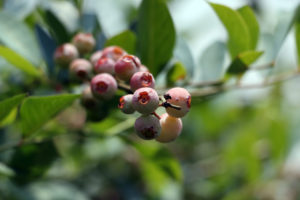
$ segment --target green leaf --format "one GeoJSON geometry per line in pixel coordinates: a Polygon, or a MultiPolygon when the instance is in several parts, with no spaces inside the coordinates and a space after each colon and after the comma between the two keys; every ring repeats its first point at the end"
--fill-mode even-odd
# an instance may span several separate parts
{"type": "Polygon", "coordinates": [[[17,95],[7,99],[0,102],[0,121],[2,121],[15,107],[19,105],[26,96],[26,94],[19,94],[21,95],[17,95]]]}
{"type": "Polygon", "coordinates": [[[295,28],[295,33],[296,45],[297,49],[298,65],[299,65],[298,68],[300,68],[300,7],[299,5],[296,11],[297,14],[296,15],[295,20],[296,18],[295,23],[296,23],[295,28]]]}
{"type": "Polygon", "coordinates": [[[168,72],[167,75],[167,81],[168,85],[171,85],[175,83],[176,81],[183,80],[186,78],[186,73],[187,75],[185,67],[181,62],[176,62],[168,72]]]}
{"type": "Polygon", "coordinates": [[[4,8],[5,11],[10,13],[14,15],[19,19],[23,19],[32,13],[36,6],[39,2],[36,0],[8,0],[10,1],[5,1],[4,8]]]}
{"type": "Polygon", "coordinates": [[[1,161],[0,163],[0,177],[3,176],[10,177],[15,175],[14,171],[3,163],[1,161]]]}
{"type": "Polygon", "coordinates": [[[67,30],[62,23],[56,16],[52,11],[48,10],[46,10],[45,13],[45,20],[51,33],[53,36],[57,41],[60,44],[67,42],[69,42],[69,35],[67,30]]]}
{"type": "Polygon", "coordinates": [[[41,57],[37,43],[33,35],[33,32],[22,22],[16,19],[15,16],[4,12],[0,12],[0,42],[6,46],[13,50],[28,60],[36,66],[38,66],[39,65],[41,61],[41,57]]]}
{"type": "Polygon", "coordinates": [[[136,37],[134,33],[128,30],[124,31],[119,34],[112,37],[105,42],[105,46],[108,47],[106,46],[116,45],[121,47],[127,51],[127,52],[131,54],[135,54],[136,52],[136,37]]]}
{"type": "Polygon", "coordinates": [[[164,0],[143,0],[143,1],[139,9],[138,26],[138,37],[137,39],[138,53],[142,61],[150,70],[155,76],[162,70],[164,66],[171,57],[175,43],[176,34],[173,22],[170,14],[166,4],[164,0]]]}
{"type": "Polygon", "coordinates": [[[205,81],[212,81],[221,79],[223,74],[223,68],[225,57],[226,49],[226,45],[222,42],[215,42],[212,44],[207,48],[205,50],[200,59],[200,69],[201,70],[197,71],[196,77],[196,81],[202,80],[205,81]]]}
{"type": "Polygon", "coordinates": [[[256,17],[252,9],[248,6],[244,6],[237,10],[244,20],[248,28],[248,29],[250,36],[250,49],[254,50],[256,47],[258,41],[259,35],[259,25],[257,21],[256,17]]]}
{"type": "Polygon", "coordinates": [[[258,59],[263,53],[262,51],[245,51],[247,52],[240,53],[232,62],[227,71],[228,73],[233,74],[239,74],[245,72],[248,68],[248,66],[258,59]]]}
{"type": "Polygon", "coordinates": [[[27,135],[34,132],[35,131],[42,127],[45,123],[53,118],[57,114],[61,111],[67,107],[71,105],[72,102],[80,96],[81,95],[67,94],[63,94],[61,95],[57,95],[41,97],[30,97],[25,100],[22,105],[21,108],[20,115],[21,113],[21,121],[23,133],[27,135]]]}
{"type": "Polygon", "coordinates": [[[41,74],[36,67],[34,67],[31,63],[21,56],[10,49],[6,47],[0,45],[0,56],[7,60],[6,61],[10,63],[14,66],[18,68],[23,71],[29,75],[37,77],[42,75],[41,74]]]}
{"type": "Polygon", "coordinates": [[[251,45],[250,34],[247,25],[241,15],[236,11],[228,7],[222,5],[211,3],[210,4],[222,22],[226,29],[228,33],[228,48],[232,58],[234,58],[240,53],[250,49],[251,45]]]}

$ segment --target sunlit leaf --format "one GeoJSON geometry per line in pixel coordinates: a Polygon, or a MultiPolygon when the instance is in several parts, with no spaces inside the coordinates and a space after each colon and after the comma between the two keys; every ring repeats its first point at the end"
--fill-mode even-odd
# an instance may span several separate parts
{"type": "Polygon", "coordinates": [[[11,111],[13,109],[21,103],[26,96],[26,94],[20,94],[4,100],[0,102],[0,121],[2,121],[11,111]]]}
{"type": "Polygon", "coordinates": [[[30,97],[26,99],[23,103],[21,107],[21,112],[20,110],[22,126],[23,133],[27,135],[37,130],[42,127],[45,123],[52,119],[57,114],[64,109],[69,106],[70,106],[73,101],[79,97],[79,95],[67,94],[61,94],[63,95],[58,95],[39,97],[30,97]]]}
{"type": "Polygon", "coordinates": [[[8,62],[19,69],[23,71],[29,75],[37,77],[41,75],[41,73],[37,70],[38,69],[31,64],[31,63],[21,56],[16,53],[12,50],[4,46],[1,46],[0,44],[0,56],[2,56],[8,62]]]}
{"type": "Polygon", "coordinates": [[[232,58],[234,58],[240,53],[250,49],[251,47],[251,43],[250,34],[247,25],[244,20],[242,16],[236,11],[226,6],[212,3],[210,3],[210,4],[222,22],[226,29],[228,34],[228,48],[232,58]]]}
{"type": "Polygon", "coordinates": [[[245,51],[247,52],[240,53],[232,62],[227,71],[229,73],[233,74],[237,74],[245,72],[248,68],[250,64],[251,64],[259,58],[263,53],[262,51],[245,51]]]}
{"type": "Polygon", "coordinates": [[[3,176],[5,176],[10,177],[15,175],[14,171],[6,165],[4,163],[0,162],[0,177],[3,176]]]}
{"type": "Polygon", "coordinates": [[[248,6],[244,6],[237,10],[244,20],[248,28],[250,36],[250,49],[254,50],[258,41],[259,35],[259,25],[257,21],[256,17],[252,9],[248,6]]]}
{"type": "Polygon", "coordinates": [[[296,46],[297,48],[298,62],[299,67],[298,65],[299,69],[300,67],[300,6],[299,6],[296,11],[295,24],[295,32],[296,46]]]}
{"type": "Polygon", "coordinates": [[[136,37],[134,33],[128,30],[125,31],[109,39],[105,42],[105,46],[107,46],[116,45],[121,47],[129,53],[131,54],[135,54],[136,50],[136,37]]]}
{"type": "Polygon", "coordinates": [[[165,1],[163,0],[143,0],[141,5],[139,9],[138,24],[138,36],[137,40],[138,44],[138,53],[142,61],[150,70],[155,76],[163,69],[164,64],[170,59],[172,55],[175,42],[176,35],[174,25],[170,14],[165,1]]]}

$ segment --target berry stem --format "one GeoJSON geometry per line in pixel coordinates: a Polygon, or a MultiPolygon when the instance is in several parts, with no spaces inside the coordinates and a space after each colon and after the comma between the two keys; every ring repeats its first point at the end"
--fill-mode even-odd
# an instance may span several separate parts
{"type": "Polygon", "coordinates": [[[119,89],[124,91],[128,93],[129,94],[133,94],[133,93],[128,85],[120,83],[118,83],[118,87],[119,89]]]}
{"type": "Polygon", "coordinates": [[[155,112],[151,113],[157,118],[160,120],[162,118],[155,112]]]}

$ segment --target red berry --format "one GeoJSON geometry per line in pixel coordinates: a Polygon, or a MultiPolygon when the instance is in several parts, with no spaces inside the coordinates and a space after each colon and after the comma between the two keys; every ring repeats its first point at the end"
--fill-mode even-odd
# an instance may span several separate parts
{"type": "Polygon", "coordinates": [[[145,87],[146,88],[141,88],[135,91],[133,95],[132,102],[132,104],[133,108],[142,114],[148,114],[152,113],[156,110],[159,105],[159,98],[157,93],[154,89],[145,87]]]}
{"type": "Polygon", "coordinates": [[[70,71],[71,75],[82,80],[87,79],[90,77],[91,77],[92,71],[92,66],[90,62],[84,59],[74,59],[70,65],[70,71]]]}
{"type": "Polygon", "coordinates": [[[149,140],[153,139],[159,136],[161,131],[161,128],[160,123],[158,119],[152,115],[143,116],[145,115],[143,115],[136,119],[135,124],[135,130],[138,136],[142,138],[142,139],[149,140]]]}
{"type": "Polygon", "coordinates": [[[133,74],[139,71],[139,68],[141,64],[139,59],[135,56],[131,55],[125,55],[118,60],[115,65],[115,70],[116,76],[120,79],[125,81],[129,81],[133,74]]]}
{"type": "Polygon", "coordinates": [[[180,118],[174,118],[166,113],[162,115],[160,121],[161,129],[162,127],[161,134],[155,139],[159,142],[165,143],[170,142],[174,140],[181,134],[182,128],[182,122],[180,118]]]}
{"type": "Polygon", "coordinates": [[[127,94],[129,95],[125,95],[120,98],[118,108],[121,109],[122,112],[126,114],[130,114],[134,113],[135,110],[133,109],[132,105],[132,101],[133,95],[131,94],[127,94]]]}
{"type": "Polygon", "coordinates": [[[104,58],[100,58],[94,66],[94,69],[95,73],[108,73],[113,75],[114,73],[115,61],[109,58],[102,57],[104,58]]]}
{"type": "Polygon", "coordinates": [[[75,59],[79,57],[78,52],[76,48],[73,44],[67,43],[58,47],[55,51],[54,55],[54,59],[56,63],[63,67],[68,67],[68,65],[75,59]]]}
{"type": "Polygon", "coordinates": [[[107,73],[103,73],[95,76],[91,81],[91,88],[93,95],[97,98],[104,99],[108,99],[112,98],[117,90],[117,84],[116,80],[109,74],[107,73]]]}
{"type": "Polygon", "coordinates": [[[121,48],[117,46],[111,46],[104,48],[102,52],[102,57],[105,57],[113,59],[115,61],[116,61],[123,56],[127,54],[126,51],[125,51],[121,48]]]}
{"type": "Polygon", "coordinates": [[[93,66],[95,66],[97,62],[101,57],[102,55],[102,51],[99,50],[95,52],[91,55],[90,59],[90,63],[91,62],[93,66]]]}
{"type": "Polygon", "coordinates": [[[78,33],[73,37],[72,42],[77,48],[80,54],[84,54],[88,53],[94,49],[96,42],[92,34],[88,33],[78,33]]]}
{"type": "Polygon", "coordinates": [[[155,86],[155,81],[152,74],[148,72],[136,72],[131,78],[130,83],[131,89],[134,91],[138,89],[143,87],[147,87],[154,88],[155,86]]]}
{"type": "Polygon", "coordinates": [[[184,116],[188,113],[191,106],[191,96],[189,92],[185,89],[184,88],[176,87],[177,88],[173,88],[166,92],[166,93],[164,96],[167,102],[173,105],[181,107],[180,108],[180,110],[174,109],[176,108],[167,107],[166,110],[169,115],[178,118],[180,118],[184,116]]]}

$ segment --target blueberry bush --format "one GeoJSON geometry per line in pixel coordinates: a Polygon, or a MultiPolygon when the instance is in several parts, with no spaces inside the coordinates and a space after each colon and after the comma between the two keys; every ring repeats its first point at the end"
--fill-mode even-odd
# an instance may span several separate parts
{"type": "Polygon", "coordinates": [[[252,0],[237,7],[220,4],[215,1],[202,2],[204,14],[195,13],[202,17],[202,23],[190,25],[190,31],[183,31],[180,19],[193,14],[192,8],[187,6],[182,15],[176,13],[181,6],[193,5],[193,1],[167,0],[64,0],[39,1],[35,0],[2,0],[0,4],[0,199],[11,200],[166,199],[284,199],[291,200],[299,198],[300,192],[299,94],[300,54],[300,7],[297,1],[285,16],[278,14],[275,29],[268,22],[268,12],[262,8],[262,2],[252,0]],[[198,56],[197,42],[205,47],[198,56]],[[215,39],[217,33],[222,37],[215,39]],[[205,30],[211,28],[210,34],[205,30]]]}

